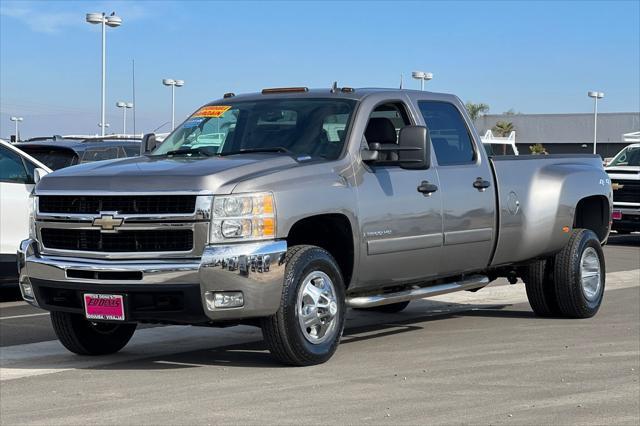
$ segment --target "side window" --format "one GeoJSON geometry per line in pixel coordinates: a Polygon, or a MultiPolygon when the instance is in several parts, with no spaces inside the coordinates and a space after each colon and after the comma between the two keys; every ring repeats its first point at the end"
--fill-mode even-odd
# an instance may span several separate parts
{"type": "Polygon", "coordinates": [[[428,129],[437,159],[439,165],[449,165],[471,163],[475,161],[475,153],[469,132],[465,123],[460,113],[454,105],[446,102],[430,101],[420,101],[418,104],[428,129]]]}
{"type": "Polygon", "coordinates": [[[5,147],[0,147],[0,182],[15,183],[21,183],[25,184],[32,183],[31,179],[30,179],[21,157],[19,155],[5,147]]]}
{"type": "Polygon", "coordinates": [[[118,158],[118,147],[103,147],[101,148],[93,148],[87,149],[84,153],[82,157],[81,163],[84,163],[97,161],[113,159],[118,158]]]}
{"type": "Polygon", "coordinates": [[[399,103],[388,103],[377,106],[375,110],[371,113],[365,134],[365,137],[368,143],[390,143],[397,144],[397,138],[401,128],[411,124],[405,106],[399,103]]]}

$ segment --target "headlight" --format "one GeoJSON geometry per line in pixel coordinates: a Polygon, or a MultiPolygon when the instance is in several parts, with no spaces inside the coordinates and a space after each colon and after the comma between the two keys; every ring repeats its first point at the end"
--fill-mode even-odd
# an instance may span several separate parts
{"type": "Polygon", "coordinates": [[[37,205],[37,197],[32,193],[29,197],[28,203],[29,225],[29,238],[36,239],[35,217],[37,205]]]}
{"type": "Polygon", "coordinates": [[[243,194],[224,196],[214,196],[210,243],[215,243],[234,240],[259,240],[276,238],[275,207],[272,193],[255,193],[253,194],[243,194]]]}

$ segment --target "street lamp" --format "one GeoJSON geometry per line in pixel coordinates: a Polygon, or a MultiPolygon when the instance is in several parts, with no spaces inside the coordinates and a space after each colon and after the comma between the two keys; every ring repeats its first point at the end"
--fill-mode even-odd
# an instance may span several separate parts
{"type": "Polygon", "coordinates": [[[102,63],[101,96],[101,119],[100,123],[101,131],[101,136],[105,136],[105,130],[106,126],[104,125],[106,120],[105,115],[106,85],[106,26],[114,28],[120,26],[122,23],[122,19],[113,13],[107,17],[106,13],[90,13],[86,14],[86,21],[91,24],[101,24],[102,36],[102,63]]]}
{"type": "Polygon", "coordinates": [[[127,109],[130,109],[134,107],[133,103],[129,102],[118,101],[116,104],[117,107],[123,109],[123,135],[126,135],[126,113],[127,109]]]}
{"type": "Polygon", "coordinates": [[[420,80],[420,91],[424,90],[424,82],[433,79],[433,74],[431,73],[426,73],[422,71],[415,71],[413,72],[412,73],[412,77],[415,79],[420,80]]]}
{"type": "Polygon", "coordinates": [[[181,87],[185,84],[183,80],[169,79],[163,79],[162,81],[163,85],[167,86],[171,86],[172,94],[172,112],[171,129],[173,130],[175,127],[175,87],[181,87]]]}
{"type": "Polygon", "coordinates": [[[598,109],[597,111],[598,99],[604,98],[604,93],[602,92],[592,91],[588,91],[588,96],[594,99],[594,135],[593,150],[593,154],[596,154],[597,140],[597,117],[598,109]]]}
{"type": "Polygon", "coordinates": [[[15,134],[16,142],[18,142],[20,141],[19,134],[19,122],[21,122],[23,121],[23,117],[10,116],[10,121],[16,122],[15,123],[15,134]]]}

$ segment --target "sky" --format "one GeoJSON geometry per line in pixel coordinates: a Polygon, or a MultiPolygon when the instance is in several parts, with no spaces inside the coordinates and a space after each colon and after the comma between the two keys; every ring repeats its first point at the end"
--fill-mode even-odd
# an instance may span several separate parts
{"type": "MultiPolygon", "coordinates": [[[[471,1],[449,2],[354,1],[222,2],[202,1],[0,1],[0,137],[7,137],[15,130],[9,116],[24,116],[20,131],[23,137],[59,134],[100,132],[100,26],[85,23],[86,12],[116,12],[123,20],[122,27],[107,30],[107,121],[113,131],[122,131],[122,111],[115,107],[116,101],[132,101],[132,63],[135,59],[136,95],[136,132],[168,131],[171,118],[171,91],[161,83],[163,78],[185,79],[184,87],[176,89],[176,122],[181,121],[197,108],[229,92],[241,93],[282,86],[330,87],[333,81],[349,87],[398,87],[403,74],[405,87],[417,88],[419,84],[410,78],[413,70],[431,71],[435,77],[425,85],[427,90],[454,93],[464,100],[489,104],[490,112],[555,113],[592,112],[593,104],[586,91],[597,90],[606,93],[598,108],[602,112],[640,112],[640,1],[471,1]]],[[[127,128],[132,131],[130,114],[127,128]]]]}

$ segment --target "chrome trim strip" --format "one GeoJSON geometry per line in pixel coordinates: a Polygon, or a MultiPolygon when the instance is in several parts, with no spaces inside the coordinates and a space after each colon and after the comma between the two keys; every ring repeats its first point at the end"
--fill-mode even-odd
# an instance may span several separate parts
{"type": "Polygon", "coordinates": [[[360,308],[374,307],[389,304],[402,302],[420,298],[430,297],[463,290],[471,290],[483,287],[489,284],[490,281],[488,277],[481,275],[474,275],[462,281],[435,285],[426,287],[415,286],[411,289],[390,293],[386,293],[364,296],[357,296],[347,297],[346,303],[349,307],[360,308]]]}
{"type": "Polygon", "coordinates": [[[371,240],[367,242],[367,254],[372,255],[383,254],[397,252],[416,250],[427,248],[438,247],[442,245],[442,233],[437,233],[435,234],[427,234],[423,235],[371,240]]]}
{"type": "Polygon", "coordinates": [[[214,194],[208,190],[178,191],[155,191],[151,192],[145,191],[126,191],[126,188],[122,191],[90,190],[91,191],[64,190],[36,190],[35,195],[59,195],[96,196],[106,195],[125,196],[135,196],[148,195],[152,196],[159,195],[168,195],[166,196],[178,195],[214,196],[214,194]]]}
{"type": "Polygon", "coordinates": [[[493,235],[493,228],[481,228],[479,229],[473,229],[469,230],[457,231],[445,232],[444,237],[444,245],[451,245],[471,243],[477,242],[490,241],[493,235]]]}

